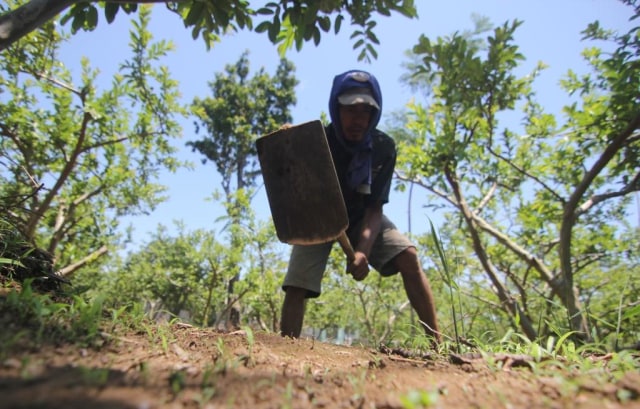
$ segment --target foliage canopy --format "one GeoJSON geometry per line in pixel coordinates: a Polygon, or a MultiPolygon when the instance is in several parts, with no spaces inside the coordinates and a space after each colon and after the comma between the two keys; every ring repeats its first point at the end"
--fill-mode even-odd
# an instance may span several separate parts
{"type": "MultiPolygon", "coordinates": [[[[587,48],[583,54],[593,71],[581,77],[570,71],[561,85],[576,100],[563,108],[564,121],[547,112],[536,101],[533,83],[543,66],[539,65],[531,74],[520,77],[514,73],[524,58],[513,40],[513,34],[521,22],[515,21],[496,28],[483,40],[457,33],[450,37],[432,40],[423,36],[413,50],[418,62],[414,68],[412,82],[428,90],[429,104],[413,103],[403,136],[400,180],[423,187],[429,192],[430,202],[451,209],[446,215],[451,225],[462,226],[462,231],[446,230],[451,245],[462,246],[476,258],[461,265],[458,280],[480,280],[476,271],[482,271],[491,284],[491,295],[474,292],[475,296],[501,308],[530,340],[564,330],[586,339],[601,339],[612,332],[610,311],[592,311],[593,295],[604,290],[597,282],[608,282],[610,294],[624,294],[622,303],[632,308],[638,285],[623,278],[625,269],[637,269],[637,258],[628,256],[637,251],[637,232],[625,221],[631,194],[640,191],[640,133],[640,115],[637,108],[640,101],[639,28],[635,27],[626,34],[603,30],[596,22],[584,30],[585,39],[606,41],[613,51],[608,54],[597,48],[587,48]],[[523,131],[502,125],[504,118],[520,112],[523,131]],[[559,301],[565,312],[564,317],[555,306],[559,301]]],[[[638,17],[639,11],[634,7],[633,16],[638,17]]]]}
{"type": "Polygon", "coordinates": [[[201,38],[208,48],[226,32],[246,29],[266,34],[272,43],[279,44],[281,54],[295,46],[299,51],[305,42],[312,41],[317,45],[321,40],[322,35],[331,31],[338,34],[346,18],[355,28],[351,35],[354,42],[354,49],[360,50],[358,60],[369,60],[377,57],[375,46],[380,43],[375,33],[376,17],[396,13],[413,19],[417,14],[413,0],[312,0],[296,1],[282,0],[263,3],[256,9],[248,0],[189,0],[172,2],[159,0],[108,1],[54,0],[31,0],[16,8],[17,2],[11,1],[8,8],[0,8],[0,51],[47,22],[61,12],[66,11],[62,18],[62,23],[71,22],[71,31],[92,30],[98,25],[101,8],[107,23],[113,22],[120,11],[127,14],[137,12],[139,3],[165,3],[167,8],[181,19],[185,27],[190,29],[194,39],[201,38]]]}

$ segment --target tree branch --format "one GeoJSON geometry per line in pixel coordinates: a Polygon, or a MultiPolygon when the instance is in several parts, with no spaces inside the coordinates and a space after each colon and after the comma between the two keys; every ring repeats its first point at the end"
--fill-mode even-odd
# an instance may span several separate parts
{"type": "Polygon", "coordinates": [[[576,211],[576,218],[583,214],[587,212],[590,208],[606,200],[618,197],[624,196],[635,191],[640,191],[640,172],[635,175],[632,181],[627,184],[624,188],[618,191],[605,193],[604,194],[594,195],[581,205],[576,211]]]}
{"type": "Polygon", "coordinates": [[[583,335],[588,337],[589,333],[586,320],[578,308],[579,303],[573,289],[573,275],[571,257],[571,247],[572,231],[578,216],[579,203],[582,198],[595,179],[610,162],[630,138],[634,136],[634,132],[640,127],[640,113],[637,113],[622,131],[612,137],[610,142],[597,160],[576,187],[564,206],[560,232],[560,237],[559,255],[561,271],[564,279],[567,283],[565,296],[569,301],[568,305],[571,329],[575,331],[580,331],[583,335]]]}
{"type": "Polygon", "coordinates": [[[84,96],[81,90],[76,89],[71,85],[61,81],[55,78],[53,78],[45,74],[38,72],[30,72],[23,70],[20,71],[24,73],[31,75],[41,80],[47,81],[59,87],[69,91],[79,96],[84,100],[84,96]]]}
{"type": "Polygon", "coordinates": [[[0,16],[0,52],[9,46],[57,15],[65,9],[81,0],[31,0],[16,9],[6,13],[0,16]]]}
{"type": "Polygon", "coordinates": [[[444,173],[447,180],[452,188],[461,211],[466,222],[468,231],[471,237],[473,249],[479,260],[484,270],[489,277],[497,292],[499,299],[511,318],[519,317],[520,328],[531,341],[537,339],[537,333],[532,324],[528,316],[523,312],[518,304],[510,294],[508,289],[502,284],[498,278],[494,267],[483,245],[478,231],[476,225],[475,216],[468,207],[464,198],[456,176],[449,166],[445,166],[444,173]]]}
{"type": "MultiPolygon", "coordinates": [[[[18,8],[0,15],[0,51],[4,50],[17,41],[55,17],[64,10],[75,4],[82,2],[86,0],[30,0],[18,8]]],[[[141,4],[168,3],[168,1],[162,0],[111,0],[110,3],[125,4],[141,4]]],[[[98,3],[98,0],[89,0],[88,3],[98,3]]],[[[185,2],[187,0],[178,0],[171,3],[185,2]]]]}
{"type": "Polygon", "coordinates": [[[35,233],[36,227],[50,206],[52,202],[72,172],[82,151],[82,146],[86,137],[86,132],[88,124],[92,117],[89,113],[85,113],[84,116],[76,145],[70,157],[61,172],[53,187],[45,197],[42,203],[34,211],[30,217],[26,227],[27,237],[32,239],[35,233]]]}
{"type": "Polygon", "coordinates": [[[84,153],[96,148],[100,148],[106,146],[121,143],[131,138],[127,136],[125,136],[112,140],[108,140],[101,142],[89,145],[88,145],[82,149],[83,154],[84,153]]]}
{"type": "Polygon", "coordinates": [[[534,181],[540,185],[558,200],[558,201],[563,202],[563,198],[549,186],[544,182],[537,177],[529,173],[525,170],[518,166],[509,159],[497,153],[488,145],[487,148],[491,155],[506,163],[511,167],[524,176],[534,181]]]}
{"type": "Polygon", "coordinates": [[[404,311],[409,305],[410,307],[410,302],[407,300],[401,304],[398,308],[396,312],[392,311],[389,315],[387,319],[383,333],[377,338],[377,343],[378,345],[382,344],[389,335],[391,333],[391,329],[400,312],[404,311]]]}
{"type": "Polygon", "coordinates": [[[76,271],[104,254],[108,252],[107,246],[102,246],[100,248],[76,263],[67,266],[57,272],[60,276],[64,277],[68,276],[72,274],[76,271]]]}
{"type": "Polygon", "coordinates": [[[69,206],[67,206],[63,203],[60,204],[53,230],[51,240],[49,241],[48,250],[50,253],[55,254],[55,250],[58,244],[68,232],[76,223],[73,223],[65,228],[69,220],[74,220],[70,218],[75,212],[76,208],[85,201],[101,193],[105,187],[100,186],[99,187],[90,192],[84,194],[73,200],[69,206]]]}
{"type": "Polygon", "coordinates": [[[476,208],[475,213],[479,213],[490,200],[493,196],[497,188],[498,185],[495,181],[482,199],[476,208]]]}
{"type": "Polygon", "coordinates": [[[417,185],[423,188],[439,197],[455,207],[458,208],[457,201],[456,203],[455,199],[445,193],[426,184],[421,181],[420,178],[411,178],[404,175],[397,170],[393,172],[396,178],[397,179],[403,181],[409,182],[417,185]]]}

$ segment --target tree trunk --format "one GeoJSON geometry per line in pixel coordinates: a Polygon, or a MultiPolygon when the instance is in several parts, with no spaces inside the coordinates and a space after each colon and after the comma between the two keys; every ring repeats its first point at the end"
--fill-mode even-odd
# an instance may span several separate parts
{"type": "Polygon", "coordinates": [[[521,329],[528,338],[533,341],[537,339],[538,335],[530,319],[520,308],[516,300],[510,295],[508,290],[500,281],[497,276],[495,269],[488,256],[481,241],[480,237],[472,212],[469,208],[462,194],[456,177],[449,167],[445,167],[445,175],[453,191],[460,209],[467,224],[468,230],[471,236],[474,250],[479,260],[494,286],[503,308],[508,312],[515,322],[519,323],[521,329]]]}
{"type": "Polygon", "coordinates": [[[0,52],[21,38],[44,24],[65,9],[80,1],[78,0],[31,0],[18,8],[8,12],[0,16],[0,52]]]}
{"type": "Polygon", "coordinates": [[[567,281],[563,274],[556,276],[546,268],[543,262],[519,246],[507,237],[498,231],[477,215],[472,215],[477,226],[481,229],[489,234],[512,251],[540,274],[541,279],[547,283],[555,295],[558,296],[571,318],[570,323],[571,329],[586,334],[588,333],[587,329],[586,318],[583,313],[579,299],[576,295],[577,291],[574,287],[572,281],[567,281]]]}
{"type": "Polygon", "coordinates": [[[590,334],[586,318],[580,306],[577,292],[573,284],[573,273],[571,259],[571,246],[572,230],[580,213],[579,205],[587,191],[595,179],[612,160],[619,151],[624,148],[626,142],[640,126],[640,114],[634,117],[620,133],[612,136],[611,141],[598,159],[584,176],[564,205],[562,223],[560,233],[559,258],[563,278],[565,295],[571,329],[579,334],[580,338],[590,340],[590,334]]]}

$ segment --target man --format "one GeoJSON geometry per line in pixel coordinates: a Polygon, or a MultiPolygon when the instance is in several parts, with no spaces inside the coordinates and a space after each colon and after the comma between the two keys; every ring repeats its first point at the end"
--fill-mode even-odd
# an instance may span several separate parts
{"type": "MultiPolygon", "coordinates": [[[[400,273],[411,305],[415,309],[427,335],[437,344],[442,340],[437,323],[435,305],[429,283],[421,268],[414,244],[400,232],[383,213],[383,206],[388,200],[396,159],[395,143],[389,136],[376,129],[381,116],[382,100],[380,89],[375,76],[363,71],[353,70],[337,75],[334,79],[329,101],[329,111],[332,122],[325,130],[349,217],[349,226],[347,234],[354,248],[355,258],[347,261],[347,271],[358,281],[363,280],[369,274],[369,265],[373,266],[382,276],[391,276],[400,273]]],[[[316,245],[293,245],[287,273],[282,286],[286,293],[282,309],[281,335],[297,338],[301,333],[306,298],[318,297],[321,292],[321,282],[333,242],[316,245]]]]}

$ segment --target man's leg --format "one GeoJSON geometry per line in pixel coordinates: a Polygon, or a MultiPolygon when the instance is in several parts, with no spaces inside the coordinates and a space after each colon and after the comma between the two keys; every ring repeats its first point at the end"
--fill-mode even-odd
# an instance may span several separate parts
{"type": "Polygon", "coordinates": [[[414,247],[410,247],[405,250],[396,256],[394,260],[396,267],[401,274],[406,293],[412,306],[416,311],[420,320],[423,324],[426,334],[434,339],[435,344],[442,341],[437,322],[435,303],[429,282],[421,267],[414,247]]]}
{"type": "Polygon", "coordinates": [[[282,285],[285,295],[281,314],[280,331],[282,336],[298,338],[301,333],[305,309],[305,300],[307,295],[320,296],[322,278],[333,243],[329,242],[313,245],[293,245],[288,268],[282,285]]]}
{"type": "Polygon", "coordinates": [[[281,335],[294,338],[298,338],[301,332],[305,309],[305,296],[308,290],[298,287],[288,286],[286,289],[285,297],[282,308],[281,317],[281,335]]]}

